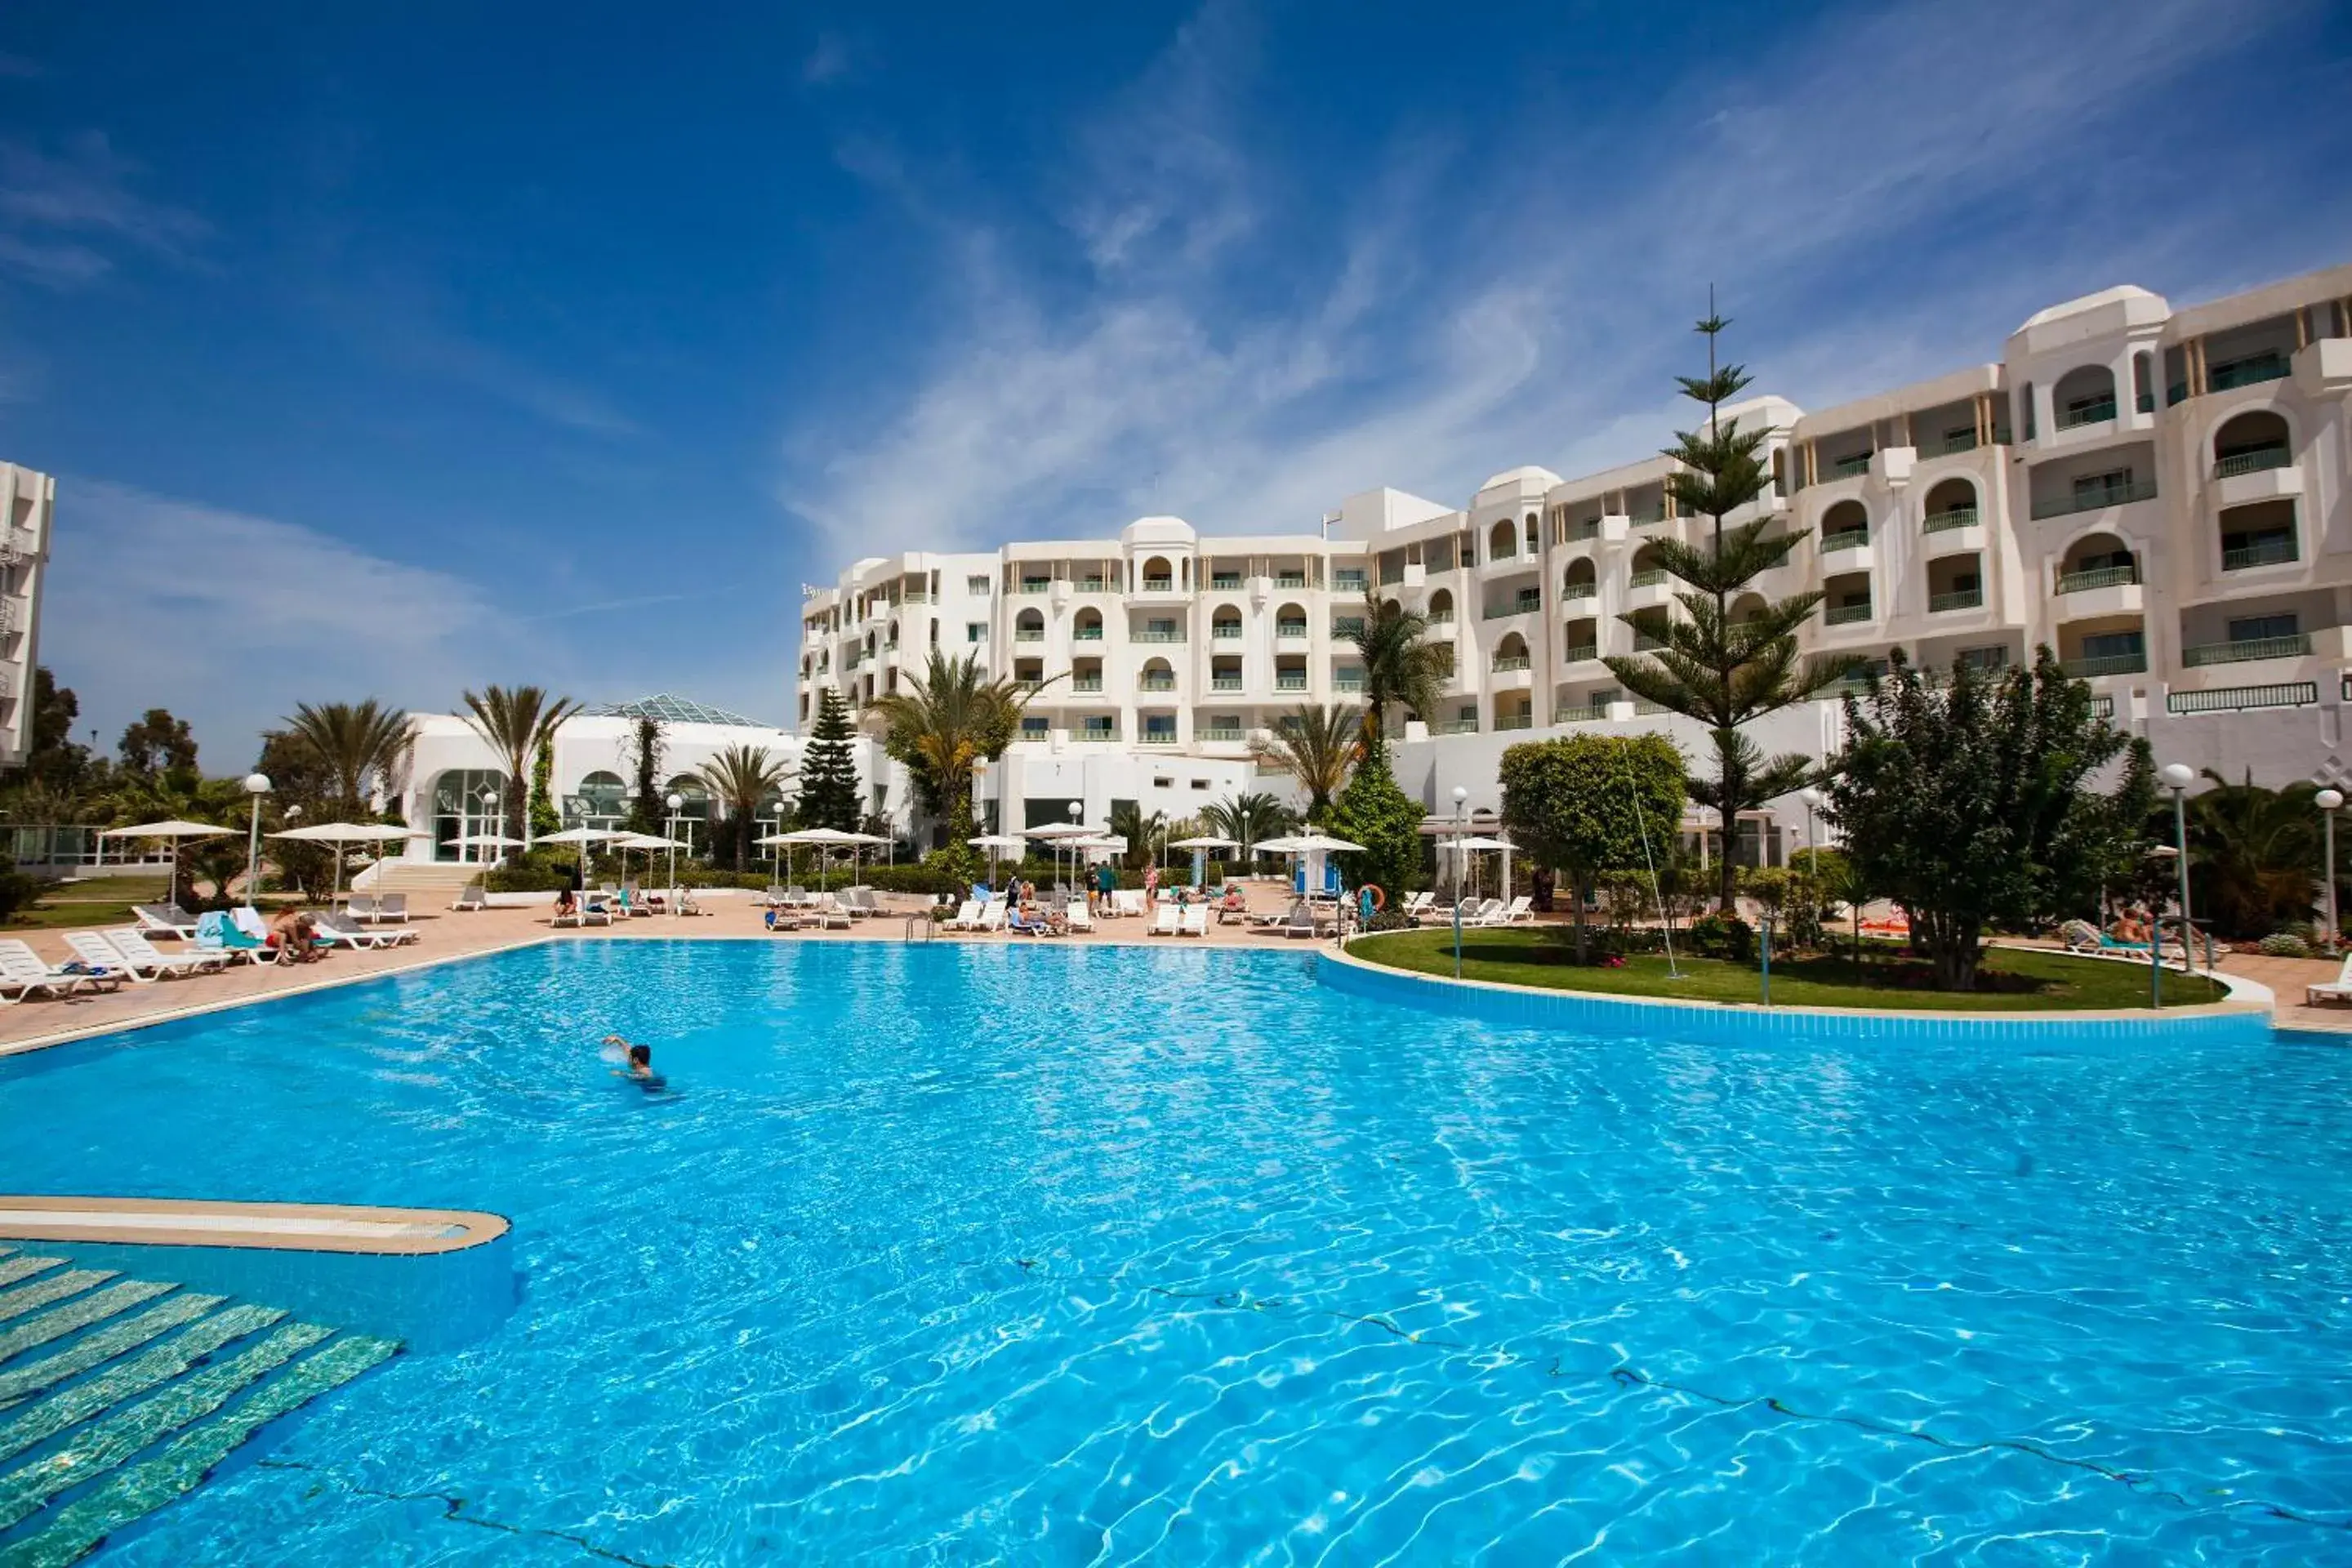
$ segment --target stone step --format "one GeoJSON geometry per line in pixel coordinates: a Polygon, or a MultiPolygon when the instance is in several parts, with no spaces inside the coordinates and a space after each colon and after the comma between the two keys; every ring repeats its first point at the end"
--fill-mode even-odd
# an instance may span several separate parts
{"type": "Polygon", "coordinates": [[[331,1329],[299,1321],[278,1329],[260,1343],[228,1361],[208,1364],[176,1380],[157,1394],[85,1429],[69,1441],[0,1477],[0,1531],[16,1526],[64,1492],[115,1468],[147,1446],[216,1411],[237,1394],[331,1335],[331,1329]]]}
{"type": "Polygon", "coordinates": [[[225,1300],[224,1297],[182,1292],[136,1316],[86,1335],[63,1351],[16,1369],[0,1369],[0,1410],[4,1410],[68,1378],[76,1376],[207,1313],[225,1300]]]}
{"type": "Polygon", "coordinates": [[[72,1269],[51,1274],[30,1284],[0,1292],[0,1322],[8,1321],[67,1298],[115,1277],[114,1270],[72,1269]]]}
{"type": "Polygon", "coordinates": [[[233,1307],[197,1322],[163,1344],[52,1394],[0,1426],[0,1462],[4,1462],[75,1426],[131,1401],[177,1377],[228,1342],[273,1325],[286,1316],[282,1310],[248,1304],[233,1307]]]}
{"type": "Polygon", "coordinates": [[[80,1296],[37,1316],[28,1318],[0,1332],[0,1363],[4,1363],[27,1350],[47,1344],[174,1289],[170,1283],[128,1279],[80,1296]]]}
{"type": "Polygon", "coordinates": [[[58,1258],[19,1256],[0,1259],[0,1287],[14,1285],[65,1263],[65,1259],[58,1258]]]}
{"type": "Polygon", "coordinates": [[[112,1532],[196,1489],[226,1458],[268,1423],[341,1385],[390,1358],[399,1348],[393,1341],[346,1335],[271,1381],[235,1408],[173,1440],[153,1458],[124,1469],[57,1511],[50,1522],[7,1551],[10,1568],[65,1568],[99,1548],[112,1532]]]}

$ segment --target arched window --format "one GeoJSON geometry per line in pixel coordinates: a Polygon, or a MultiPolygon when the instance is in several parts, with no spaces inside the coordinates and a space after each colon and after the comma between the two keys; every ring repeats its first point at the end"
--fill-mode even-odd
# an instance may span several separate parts
{"type": "Polygon", "coordinates": [[[1155,692],[1173,691],[1175,685],[1175,675],[1171,664],[1165,658],[1154,658],[1146,661],[1141,670],[1139,682],[1139,689],[1145,691],[1155,692]]]}
{"type": "Polygon", "coordinates": [[[2146,413],[2154,411],[2152,355],[2144,351],[2135,354],[2133,360],[2135,406],[2138,412],[2146,413]]]}
{"type": "Polygon", "coordinates": [[[1213,614],[1212,640],[1222,641],[1238,641],[1244,635],[1242,616],[1239,609],[1231,605],[1221,605],[1213,614]]]}
{"type": "Polygon", "coordinates": [[[1597,574],[1594,563],[1589,556],[1573,561],[1565,571],[1563,584],[1563,598],[1570,601],[1597,596],[1597,574]]]}
{"type": "Polygon", "coordinates": [[[1496,521],[1490,530],[1488,555],[1490,562],[1511,558],[1517,553],[1517,525],[1511,519],[1496,521]]]}
{"type": "Polygon", "coordinates": [[[1747,625],[1763,617],[1769,606],[1762,595],[1750,593],[1740,595],[1730,606],[1731,621],[1736,625],[1747,625]]]}
{"type": "Polygon", "coordinates": [[[1295,603],[1282,605],[1276,612],[1276,636],[1283,637],[1302,637],[1309,635],[1307,613],[1303,605],[1295,603]]]}
{"type": "Polygon", "coordinates": [[[589,773],[581,781],[575,791],[563,796],[562,815],[566,826],[611,827],[626,815],[626,785],[618,774],[603,770],[589,773]]]}
{"type": "Polygon", "coordinates": [[[1528,648],[1524,637],[1516,632],[1510,632],[1499,640],[1493,656],[1492,668],[1496,671],[1506,671],[1526,669],[1530,666],[1528,648]]]}
{"type": "Polygon", "coordinates": [[[1142,588],[1148,592],[1163,592],[1174,588],[1174,574],[1171,563],[1166,557],[1153,556],[1144,563],[1142,574],[1142,588]]]}
{"type": "Polygon", "coordinates": [[[1450,624],[1454,619],[1454,600],[1449,589],[1440,588],[1431,594],[1425,618],[1432,624],[1450,624]]]}
{"type": "Polygon", "coordinates": [[[1523,551],[1527,555],[1533,556],[1538,553],[1540,542],[1540,514],[1530,512],[1524,520],[1523,551]]]}
{"type": "Polygon", "coordinates": [[[1929,531],[1972,525],[1979,521],[1977,489],[1971,479],[1955,477],[1944,479],[1932,488],[1926,498],[1924,510],[1926,529],[1929,531]]]}
{"type": "Polygon", "coordinates": [[[2071,594],[2095,588],[2124,585],[2138,582],[2137,559],[2126,542],[2116,534],[2102,531],[2088,534],[2070,544],[2063,553],[2056,586],[2060,594],[2071,594]]]}
{"type": "Polygon", "coordinates": [[[1630,564],[1629,587],[1640,588],[1664,583],[1666,575],[1654,549],[1645,546],[1635,553],[1630,564]]]}
{"type": "Polygon", "coordinates": [[[1089,608],[1081,610],[1075,618],[1072,638],[1076,641],[1097,642],[1103,640],[1104,631],[1104,621],[1100,611],[1089,608]]]}
{"type": "Polygon", "coordinates": [[[2053,388],[2054,424],[2062,430],[2116,418],[2116,393],[2114,373],[2105,365],[2078,366],[2062,376],[2053,388]]]}
{"type": "Polygon", "coordinates": [[[2276,413],[2263,408],[2242,412],[2218,427],[2213,439],[2214,478],[2221,479],[2266,468],[2286,467],[2291,459],[2291,435],[2285,420],[2276,413]]]}
{"type": "Polygon", "coordinates": [[[520,824],[507,822],[504,808],[507,776],[496,769],[446,770],[435,777],[431,793],[436,860],[446,862],[488,862],[500,859],[506,851],[494,844],[466,844],[464,840],[521,836],[520,824]]]}
{"type": "Polygon", "coordinates": [[[1846,499],[1836,503],[1823,512],[1820,534],[1820,549],[1825,554],[1868,544],[1870,539],[1867,512],[1859,501],[1846,499]]]}
{"type": "Polygon", "coordinates": [[[667,795],[677,795],[682,803],[674,809],[678,817],[699,822],[709,820],[710,799],[708,786],[698,774],[680,774],[671,778],[664,787],[664,801],[663,809],[666,813],[673,810],[667,804],[667,795]]]}
{"type": "Polygon", "coordinates": [[[1017,642],[1042,642],[1045,637],[1045,625],[1043,613],[1034,608],[1021,610],[1016,616],[1013,639],[1017,642]]]}

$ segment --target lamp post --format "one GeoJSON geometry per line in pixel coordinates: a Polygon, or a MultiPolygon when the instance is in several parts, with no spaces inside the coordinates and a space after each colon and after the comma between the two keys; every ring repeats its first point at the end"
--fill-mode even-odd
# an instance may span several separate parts
{"type": "Polygon", "coordinates": [[[675,868],[677,845],[675,829],[678,813],[683,804],[683,795],[674,792],[666,796],[666,804],[670,815],[668,825],[671,830],[664,836],[668,839],[668,880],[670,884],[670,914],[675,919],[678,913],[678,906],[684,900],[678,895],[675,868]]]}
{"type": "Polygon", "coordinates": [[[1454,897],[1452,912],[1454,970],[1456,980],[1461,979],[1462,961],[1461,942],[1462,923],[1462,850],[1460,847],[1464,828],[1468,793],[1466,786],[1455,785],[1452,792],[1454,806],[1454,826],[1455,881],[1454,897]]]}
{"type": "Polygon", "coordinates": [[[247,904],[253,905],[257,890],[258,815],[262,797],[272,791],[271,780],[257,771],[243,779],[243,787],[250,798],[248,860],[247,884],[247,904]]]}
{"type": "MultiPolygon", "coordinates": [[[[2193,973],[2195,968],[2189,892],[2189,870],[2186,845],[2185,815],[2185,791],[2195,780],[2195,773],[2184,763],[2167,764],[2158,775],[2173,795],[2179,879],[2179,899],[2184,950],[2184,970],[2193,973]]],[[[2155,931],[2150,932],[2154,943],[2155,931]]]]}
{"type": "Polygon", "coordinates": [[[1806,845],[1809,858],[1808,869],[1818,871],[1818,846],[1815,835],[1815,813],[1827,798],[1818,787],[1807,786],[1800,795],[1806,812],[1806,845]]]}
{"type": "Polygon", "coordinates": [[[2323,814],[2325,842],[2324,902],[2326,922],[2326,946],[2331,957],[2339,951],[2339,921],[2336,877],[2336,868],[2335,843],[2336,813],[2346,798],[2341,792],[2331,787],[2320,789],[2314,798],[2323,814]]]}
{"type": "MultiPolygon", "coordinates": [[[[1080,826],[1085,809],[1081,801],[1074,800],[1067,803],[1066,813],[1073,826],[1080,826]]],[[[1076,877],[1076,862],[1080,856],[1074,844],[1072,849],[1072,875],[1074,881],[1076,877]]],[[[1058,870],[1060,849],[1058,843],[1055,847],[1058,870]]]]}

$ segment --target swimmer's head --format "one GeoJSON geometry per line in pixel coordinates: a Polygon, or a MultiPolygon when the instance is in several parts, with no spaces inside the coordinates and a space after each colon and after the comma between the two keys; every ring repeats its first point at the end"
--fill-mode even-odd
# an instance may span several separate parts
{"type": "Polygon", "coordinates": [[[632,1065],[637,1067],[646,1067],[650,1065],[650,1047],[644,1044],[635,1044],[629,1047],[629,1059],[632,1065]]]}

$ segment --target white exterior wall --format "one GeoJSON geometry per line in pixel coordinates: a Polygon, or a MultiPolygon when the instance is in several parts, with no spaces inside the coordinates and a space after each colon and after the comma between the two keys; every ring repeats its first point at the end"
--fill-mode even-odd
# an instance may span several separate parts
{"type": "MultiPolygon", "coordinates": [[[[1811,535],[1760,586],[1774,597],[1814,587],[1834,591],[1801,637],[1808,650],[2019,662],[2047,642],[2165,759],[2252,771],[2260,782],[2347,778],[2342,721],[2352,657],[2352,265],[2180,311],[2144,289],[2119,288],[2042,310],[2008,339],[2000,360],[1816,414],[1763,396],[1732,412],[1767,428],[1780,481],[1755,507],[1811,535]],[[2284,449],[2219,465],[2215,437],[2250,412],[2284,422],[2284,449]],[[2086,552],[2127,550],[2137,582],[2079,581],[2086,552]],[[2116,394],[2111,415],[2065,411],[2102,370],[2116,394]],[[2084,638],[2136,634],[2142,652],[2084,659],[2084,638]],[[2289,615],[2292,632],[2233,638],[2231,623],[2289,615]],[[2075,480],[2126,469],[2130,487],[2076,492],[2075,480]],[[2254,525],[2284,517],[2294,553],[2254,525]]],[[[1495,476],[1459,510],[1387,489],[1346,499],[1318,532],[1203,538],[1177,518],[1139,519],[1111,539],[1012,544],[987,553],[862,561],[805,604],[798,695],[804,723],[827,681],[861,707],[923,658],[933,622],[948,652],[980,651],[990,671],[1045,679],[1032,710],[1043,727],[982,790],[1018,823],[1032,798],[1118,798],[1181,815],[1235,789],[1276,786],[1247,763],[1247,737],[1297,703],[1349,700],[1353,660],[1334,623],[1362,603],[1339,573],[1368,572],[1380,592],[1431,615],[1455,649],[1455,672],[1434,723],[1406,744],[1402,776],[1435,810],[1462,782],[1476,805],[1496,805],[1495,763],[1511,739],[1560,722],[1629,731],[1664,723],[1625,700],[1598,656],[1636,651],[1629,611],[1671,613],[1673,584],[1634,584],[1643,546],[1661,536],[1701,540],[1708,520],[1675,517],[1664,489],[1671,460],[1655,458],[1573,480],[1528,467],[1495,476]],[[887,647],[895,594],[904,662],[887,647]],[[1152,587],[1146,568],[1160,562],[1169,586],[1152,587]],[[1076,636],[1098,617],[1100,641],[1076,636]]],[[[1760,744],[1822,755],[1839,743],[1840,709],[1824,701],[1758,727],[1760,744]]],[[[1687,752],[1705,754],[1704,737],[1674,725],[1687,752]]]]}
{"type": "MultiPolygon", "coordinates": [[[[436,825],[436,789],[446,773],[502,773],[503,765],[496,752],[462,716],[433,714],[411,716],[413,745],[408,773],[394,792],[405,822],[431,831],[436,825]]],[[[551,764],[551,792],[562,810],[566,796],[577,795],[590,773],[617,774],[625,787],[634,778],[633,751],[635,720],[618,716],[580,716],[566,721],[557,731],[551,764]]],[[[761,746],[796,770],[803,742],[782,731],[765,727],[667,721],[664,722],[662,774],[666,783],[692,773],[723,750],[739,745],[761,746]]],[[[522,836],[520,825],[499,822],[497,808],[472,805],[463,833],[522,836]]],[[[431,837],[408,840],[404,858],[423,863],[448,857],[431,837]]],[[[497,851],[467,852],[467,859],[497,860],[497,851]]],[[[703,827],[696,826],[696,845],[707,842],[703,827]]],[[[789,801],[796,786],[788,782],[783,794],[789,801]]]]}
{"type": "Polygon", "coordinates": [[[0,463],[0,768],[20,765],[29,751],[41,601],[50,548],[56,487],[52,477],[13,464],[0,463]]]}

